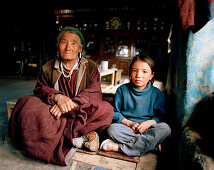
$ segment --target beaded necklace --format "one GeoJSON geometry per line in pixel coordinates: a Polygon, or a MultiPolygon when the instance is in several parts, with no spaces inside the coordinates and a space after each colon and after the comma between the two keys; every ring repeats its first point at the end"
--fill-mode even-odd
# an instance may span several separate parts
{"type": "Polygon", "coordinates": [[[69,78],[68,84],[69,82],[70,84],[71,78],[71,76],[74,70],[78,68],[80,64],[82,57],[79,62],[79,58],[78,58],[72,69],[71,68],[70,72],[66,72],[68,71],[64,70],[64,66],[67,70],[67,68],[64,64],[62,60],[60,64],[60,65],[62,72],[62,73],[65,78],[69,78]],[[65,75],[65,72],[69,74],[67,75],[65,75]]]}

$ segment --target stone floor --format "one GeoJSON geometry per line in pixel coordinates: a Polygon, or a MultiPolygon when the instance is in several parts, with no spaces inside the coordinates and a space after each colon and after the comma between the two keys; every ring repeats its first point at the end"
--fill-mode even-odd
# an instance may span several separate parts
{"type": "MultiPolygon", "coordinates": [[[[30,170],[28,169],[35,170],[70,170],[104,170],[109,169],[118,170],[116,169],[130,170],[134,169],[139,170],[150,170],[158,169],[157,154],[149,153],[141,157],[138,164],[132,162],[115,159],[99,155],[92,155],[76,152],[73,158],[71,165],[64,167],[51,164],[47,164],[42,161],[33,159],[28,156],[25,152],[16,150],[11,144],[8,135],[8,122],[7,109],[6,102],[10,100],[16,99],[24,96],[33,94],[33,89],[36,83],[36,79],[31,77],[0,77],[0,139],[0,170],[30,170]]],[[[109,93],[114,93],[119,85],[109,91],[109,93]]],[[[168,159],[167,157],[163,157],[164,163],[168,159]]],[[[123,82],[128,82],[127,77],[126,76],[123,82]]],[[[162,163],[160,164],[165,166],[162,167],[168,167],[162,163]]],[[[160,168],[163,169],[168,169],[166,168],[160,168]]]]}
{"type": "Polygon", "coordinates": [[[121,169],[126,170],[135,170],[137,165],[136,163],[106,157],[98,155],[91,155],[83,153],[77,152],[76,152],[70,165],[66,166],[61,166],[50,164],[48,164],[42,161],[29,157],[24,151],[20,151],[14,148],[10,143],[9,139],[4,140],[0,145],[0,170],[54,170],[105,170],[110,169],[117,170],[121,169]]]}
{"type": "Polygon", "coordinates": [[[33,90],[31,90],[35,87],[36,81],[36,79],[31,77],[25,77],[27,78],[21,77],[0,77],[0,140],[4,140],[4,138],[8,136],[8,132],[7,127],[8,129],[7,122],[8,124],[7,107],[6,102],[11,100],[19,98],[26,95],[31,95],[33,94],[33,90]]]}

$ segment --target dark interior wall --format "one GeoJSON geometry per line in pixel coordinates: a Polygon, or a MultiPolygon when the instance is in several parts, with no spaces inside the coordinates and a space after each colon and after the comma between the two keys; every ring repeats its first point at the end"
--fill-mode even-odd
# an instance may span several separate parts
{"type": "MultiPolygon", "coordinates": [[[[55,27],[55,18],[54,13],[52,8],[45,4],[39,1],[14,1],[6,3],[4,11],[5,15],[5,32],[7,32],[5,49],[7,57],[4,58],[6,64],[2,68],[1,75],[19,75],[19,67],[20,65],[16,63],[16,61],[25,60],[26,56],[29,58],[34,58],[38,64],[46,61],[42,60],[46,60],[47,52],[52,53],[52,50],[48,51],[49,50],[49,46],[53,46],[53,43],[55,43],[55,39],[53,39],[54,35],[55,27]]],[[[39,66],[36,70],[34,68],[33,72],[40,72],[39,66]]],[[[32,73],[33,77],[37,74],[32,73]]]]}
{"type": "MultiPolygon", "coordinates": [[[[54,9],[65,9],[70,8],[75,10],[82,9],[95,9],[101,13],[97,14],[96,12],[94,18],[101,20],[109,19],[116,15],[132,20],[136,20],[136,16],[139,14],[147,17],[158,14],[160,8],[167,8],[167,5],[163,5],[157,0],[145,0],[142,6],[141,2],[136,0],[132,1],[130,0],[104,1],[101,3],[94,1],[88,1],[84,0],[80,2],[74,1],[68,1],[64,0],[58,1],[43,0],[35,1],[14,1],[6,2],[5,9],[6,29],[7,34],[6,47],[6,54],[5,63],[8,63],[2,67],[0,75],[20,75],[19,68],[14,70],[15,67],[20,67],[16,62],[17,60],[21,60],[27,55],[36,58],[37,68],[33,70],[33,75],[40,73],[41,69],[41,65],[45,63],[49,59],[54,57],[56,53],[55,45],[56,27],[56,17],[54,13],[54,9]],[[117,7],[117,12],[112,13],[111,9],[114,11],[117,7]],[[129,11],[123,11],[128,7],[129,11]],[[13,47],[16,46],[16,49],[13,47]]],[[[75,19],[82,19],[84,16],[79,16],[75,19]]],[[[85,15],[85,16],[87,21],[91,19],[85,15]]],[[[161,39],[162,43],[167,43],[166,40],[162,40],[161,39]]],[[[166,4],[168,4],[168,0],[165,0],[166,4]]],[[[169,14],[169,23],[171,17],[169,14]]]]}

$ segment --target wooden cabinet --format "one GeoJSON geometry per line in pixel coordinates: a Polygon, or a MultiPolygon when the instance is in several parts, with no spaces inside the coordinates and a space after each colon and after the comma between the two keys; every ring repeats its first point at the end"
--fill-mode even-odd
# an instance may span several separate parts
{"type": "Polygon", "coordinates": [[[145,1],[146,5],[132,5],[134,6],[126,5],[124,7],[124,3],[118,3],[119,6],[109,5],[98,8],[84,8],[68,10],[55,10],[56,18],[56,28],[59,28],[64,25],[72,25],[79,29],[83,34],[87,47],[86,51],[88,56],[98,64],[101,64],[101,61],[108,61],[109,70],[111,68],[123,69],[123,74],[128,74],[129,66],[131,61],[134,56],[143,52],[147,52],[157,57],[165,55],[162,51],[165,51],[166,44],[162,45],[165,42],[167,42],[168,32],[170,22],[167,22],[168,14],[167,14],[165,1],[160,3],[158,0],[158,6],[152,1],[145,1]]]}
{"type": "Polygon", "coordinates": [[[131,59],[133,56],[133,39],[130,33],[126,32],[112,31],[105,31],[100,37],[100,41],[99,52],[98,57],[91,57],[98,63],[96,64],[100,64],[102,60],[108,61],[109,63],[109,68],[114,68],[121,69],[123,70],[122,74],[128,74],[128,69],[131,59]]]}
{"type": "Polygon", "coordinates": [[[129,59],[125,60],[121,60],[121,59],[117,61],[117,68],[121,69],[124,71],[121,73],[125,74],[129,74],[129,66],[131,62],[131,60],[129,59]]]}
{"type": "Polygon", "coordinates": [[[139,31],[138,32],[134,31],[130,31],[108,30],[101,33],[96,35],[96,43],[94,43],[94,50],[95,48],[94,53],[96,55],[90,55],[90,56],[99,66],[101,63],[101,61],[108,61],[108,68],[114,68],[121,69],[123,70],[122,74],[124,74],[128,75],[129,73],[129,66],[133,57],[143,52],[149,53],[151,57],[155,57],[163,55],[161,49],[168,45],[162,42],[162,40],[161,36],[153,33],[151,37],[151,32],[147,32],[139,31]]]}

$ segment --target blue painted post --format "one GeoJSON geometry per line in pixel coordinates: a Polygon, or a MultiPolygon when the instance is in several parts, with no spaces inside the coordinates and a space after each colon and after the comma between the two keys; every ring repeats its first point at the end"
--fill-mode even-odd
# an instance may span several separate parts
{"type": "Polygon", "coordinates": [[[194,34],[190,31],[188,40],[187,44],[186,55],[187,59],[186,60],[186,68],[187,79],[186,90],[184,100],[184,113],[183,124],[184,126],[186,122],[190,117],[195,106],[201,98],[202,98],[213,91],[214,91],[214,35],[214,18],[207,23],[204,27],[194,34]]]}

